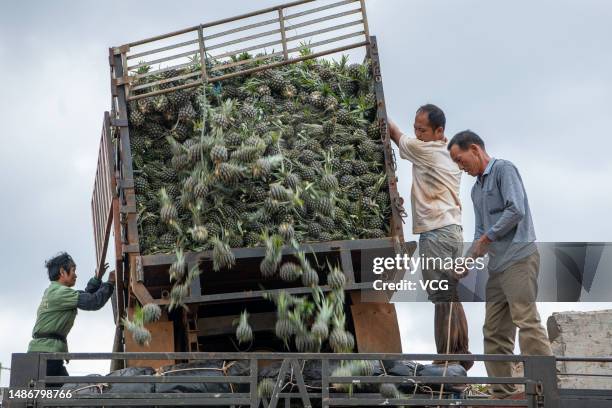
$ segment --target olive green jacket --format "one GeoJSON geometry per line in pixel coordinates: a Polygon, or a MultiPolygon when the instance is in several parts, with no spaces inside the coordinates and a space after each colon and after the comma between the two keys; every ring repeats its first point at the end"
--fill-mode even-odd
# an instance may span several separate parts
{"type": "MultiPolygon", "coordinates": [[[[103,283],[95,277],[89,281],[85,291],[78,291],[53,281],[45,291],[37,312],[37,319],[32,333],[33,337],[39,334],[48,333],[66,337],[70,331],[77,315],[77,309],[90,310],[98,310],[105,304],[113,293],[114,285],[107,282],[103,283]]],[[[67,343],[55,338],[33,338],[29,343],[28,352],[68,352],[67,343]]]]}

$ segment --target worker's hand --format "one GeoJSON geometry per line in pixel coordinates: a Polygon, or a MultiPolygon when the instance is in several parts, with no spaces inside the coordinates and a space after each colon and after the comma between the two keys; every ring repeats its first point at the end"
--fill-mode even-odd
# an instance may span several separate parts
{"type": "Polygon", "coordinates": [[[471,255],[474,259],[482,257],[487,253],[489,249],[489,245],[492,241],[490,240],[486,234],[483,234],[478,241],[475,242],[472,247],[472,253],[471,255]]]}
{"type": "Polygon", "coordinates": [[[102,267],[102,269],[96,271],[95,275],[98,279],[102,279],[105,274],[107,269],[109,268],[109,264],[107,263],[105,263],[102,267]]]}
{"type": "Polygon", "coordinates": [[[108,282],[114,285],[116,282],[116,276],[115,271],[111,271],[109,274],[108,278],[108,282]]]}

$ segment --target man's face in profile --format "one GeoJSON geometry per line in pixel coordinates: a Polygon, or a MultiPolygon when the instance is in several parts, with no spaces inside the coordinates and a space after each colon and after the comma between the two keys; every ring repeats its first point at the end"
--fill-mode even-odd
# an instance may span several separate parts
{"type": "Polygon", "coordinates": [[[67,273],[63,268],[60,271],[60,277],[59,282],[65,285],[65,286],[72,287],[76,284],[77,275],[76,274],[76,266],[72,266],[67,273]]]}
{"type": "Polygon", "coordinates": [[[415,116],[414,129],[415,137],[421,141],[428,142],[438,140],[442,138],[441,136],[443,133],[443,128],[438,128],[435,132],[430,124],[427,112],[420,112],[415,116]]]}

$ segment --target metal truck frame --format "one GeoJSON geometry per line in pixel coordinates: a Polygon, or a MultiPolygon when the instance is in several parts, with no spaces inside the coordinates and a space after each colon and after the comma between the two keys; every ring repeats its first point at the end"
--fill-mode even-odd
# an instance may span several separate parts
{"type": "Polygon", "coordinates": [[[421,360],[443,360],[449,356],[428,354],[365,353],[359,354],[295,353],[199,353],[45,353],[13,354],[10,389],[30,390],[43,389],[49,383],[93,384],[101,393],[90,395],[73,395],[68,399],[7,399],[9,407],[132,406],[239,406],[276,408],[282,399],[287,408],[294,400],[306,407],[356,406],[360,407],[381,406],[455,406],[478,407],[495,406],[541,408],[607,408],[612,406],[612,390],[593,390],[561,389],[557,388],[557,376],[577,374],[556,372],[557,361],[572,361],[612,363],[612,358],[572,358],[548,356],[468,355],[453,355],[453,360],[470,361],[510,361],[522,364],[524,373],[521,377],[451,377],[393,376],[336,377],[331,374],[330,365],[331,361],[367,360],[376,361],[421,360]],[[132,359],[198,361],[215,360],[248,362],[248,374],[235,376],[222,375],[172,376],[157,375],[151,376],[45,376],[47,361],[54,359],[87,360],[132,359]],[[139,393],[104,393],[104,387],[117,383],[175,383],[244,384],[249,391],[213,393],[171,393],[163,394],[139,393]],[[525,400],[493,400],[457,394],[452,392],[427,391],[423,385],[514,384],[525,386],[525,400]],[[415,393],[395,399],[384,398],[379,394],[354,392],[350,394],[332,392],[333,384],[416,384],[415,393]],[[257,395],[258,372],[262,366],[271,361],[282,362],[270,400],[257,395]],[[308,360],[320,362],[322,369],[320,389],[306,386],[302,373],[303,362],[308,360]],[[284,380],[286,374],[290,375],[291,387],[286,387],[284,380]]]}
{"type": "MultiPolygon", "coordinates": [[[[308,251],[338,251],[348,283],[347,290],[353,294],[371,287],[367,282],[360,282],[351,263],[351,254],[358,257],[360,251],[385,248],[397,254],[413,253],[416,243],[405,244],[403,233],[403,201],[398,192],[395,161],[387,128],[387,119],[377,42],[369,33],[364,0],[342,0],[320,5],[322,1],[302,0],[237,16],[110,48],[109,52],[112,104],[111,112],[105,112],[100,145],[97,171],[91,204],[98,269],[105,263],[111,233],[114,237],[117,289],[113,299],[113,310],[117,328],[114,351],[122,351],[120,321],[136,300],[142,304],[151,303],[168,304],[167,293],[158,293],[145,281],[167,269],[175,257],[163,255],[144,255],[140,254],[132,160],[129,138],[127,103],[132,100],[219,81],[236,76],[358,48],[364,49],[371,64],[377,102],[377,117],[381,131],[392,212],[390,238],[382,239],[326,242],[306,245],[308,251]],[[194,55],[201,61],[211,58],[227,62],[220,69],[208,67],[206,63],[201,63],[201,70],[188,74],[172,71],[194,63],[185,59],[194,55]],[[229,58],[242,52],[265,50],[278,45],[282,50],[244,61],[233,61],[229,58]],[[295,42],[313,38],[309,45],[316,52],[301,56],[302,46],[296,46],[295,42]],[[181,79],[191,82],[161,90],[155,90],[151,87],[181,79]],[[235,72],[221,71],[240,69],[243,64],[255,60],[265,61],[260,66],[235,72]],[[158,69],[144,73],[134,72],[141,66],[165,63],[158,69]],[[175,76],[157,81],[152,74],[177,72],[175,76]],[[308,32],[292,35],[293,31],[313,28],[308,32]],[[269,57],[277,57],[275,62],[265,62],[269,57]],[[354,29],[349,34],[341,30],[354,29]],[[328,37],[317,40],[322,34],[328,37]]],[[[226,302],[263,295],[263,291],[249,291],[221,293],[206,295],[201,292],[200,281],[195,279],[187,303],[192,306],[208,302],[226,302]]],[[[399,351],[399,331],[395,330],[393,346],[385,345],[382,340],[357,336],[359,351],[399,351]]],[[[369,318],[366,306],[361,308],[366,324],[382,308],[388,309],[381,315],[388,316],[388,324],[397,326],[394,308],[390,303],[372,306],[369,318]]],[[[234,250],[237,257],[263,257],[264,248],[243,248],[234,250]]],[[[193,263],[209,255],[205,252],[188,254],[187,258],[193,263]]],[[[186,350],[195,352],[192,329],[186,350]]],[[[289,288],[292,293],[308,293],[308,288],[289,288]]],[[[197,316],[191,316],[186,328],[197,320],[197,316]]],[[[352,295],[354,302],[360,299],[352,295]]]]}

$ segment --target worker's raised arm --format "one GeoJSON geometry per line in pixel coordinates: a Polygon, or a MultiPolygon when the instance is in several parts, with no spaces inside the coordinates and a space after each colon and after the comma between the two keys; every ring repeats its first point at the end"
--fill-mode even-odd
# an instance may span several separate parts
{"type": "MultiPolygon", "coordinates": [[[[100,283],[98,288],[92,293],[85,291],[79,291],[77,304],[77,308],[84,310],[89,310],[89,311],[101,309],[112,295],[114,289],[115,281],[114,272],[111,271],[108,282],[100,283]]],[[[93,278],[89,281],[95,280],[97,278],[93,278]]],[[[88,289],[90,286],[88,283],[88,289]]]]}
{"type": "Polygon", "coordinates": [[[402,134],[401,130],[399,128],[392,120],[388,120],[388,128],[390,137],[395,144],[399,147],[400,145],[400,141],[402,134]]]}

